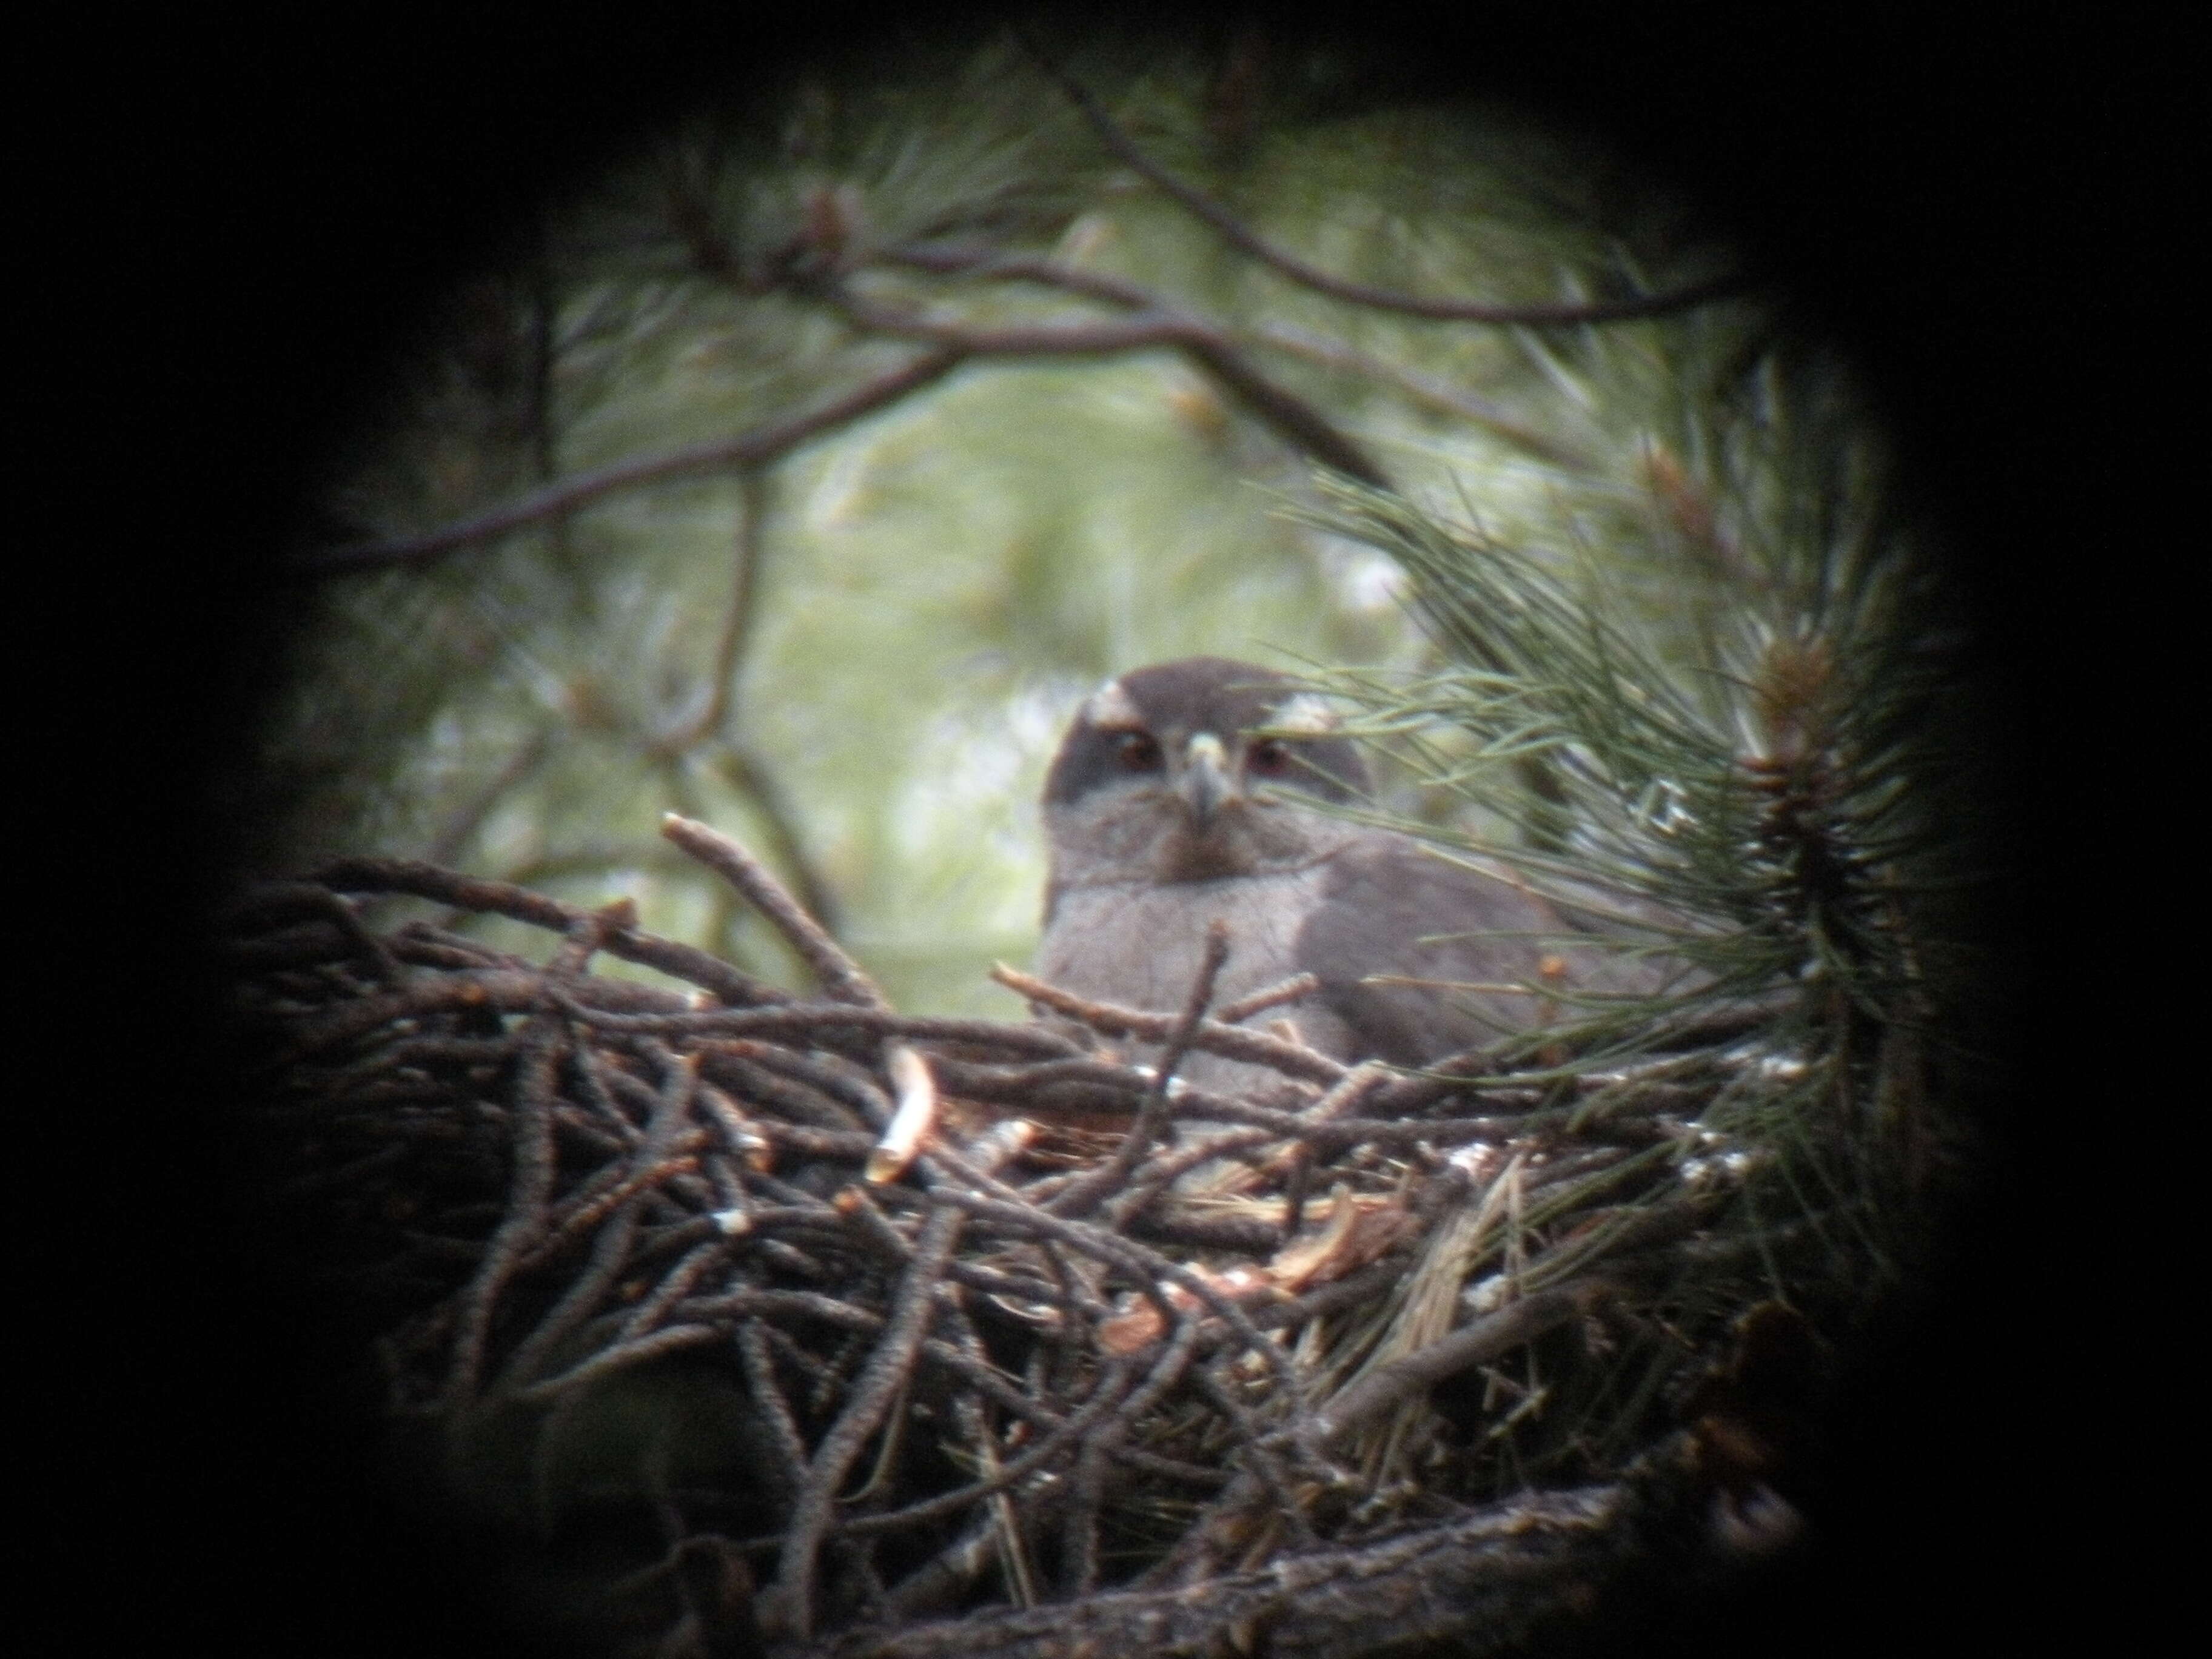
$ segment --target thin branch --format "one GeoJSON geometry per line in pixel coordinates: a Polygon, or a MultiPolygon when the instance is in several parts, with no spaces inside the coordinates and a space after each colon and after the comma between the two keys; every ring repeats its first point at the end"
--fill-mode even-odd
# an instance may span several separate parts
{"type": "Polygon", "coordinates": [[[1586,1625],[1595,1593],[1606,1586],[1633,1546],[1622,1535],[1633,1512],[1631,1490],[1619,1482],[1516,1499],[1440,1525],[1220,1577],[1196,1595],[1188,1587],[1117,1590],[1030,1609],[988,1610],[961,1620],[911,1624],[855,1633],[839,1644],[842,1659],[1054,1659],[1072,1653],[1285,1654],[1305,1659],[1350,1659],[1379,1650],[1452,1653],[1461,1659],[1497,1659],[1528,1651],[1530,1631],[1586,1625]]]}
{"type": "Polygon", "coordinates": [[[1279,351],[1336,371],[1358,374],[1398,391],[1417,404],[1490,432],[1539,459],[1578,473],[1596,471],[1592,457],[1522,421],[1504,404],[1478,396],[1449,381],[1418,373],[1320,334],[1282,324],[1268,323],[1232,331],[1231,337],[1243,344],[1279,351]]]}
{"type": "MultiPolygon", "coordinates": [[[[851,1389],[845,1407],[817,1446],[788,1520],[780,1553],[775,1603],[782,1626],[802,1639],[812,1634],[814,1575],[821,1544],[831,1528],[840,1488],[863,1446],[910,1386],[917,1357],[925,1347],[969,1358],[927,1339],[945,1273],[968,1218],[960,1206],[939,1205],[925,1219],[865,1368],[851,1389]]],[[[985,1176],[1016,1150],[1016,1139],[991,1139],[975,1149],[985,1176]]],[[[854,1189],[856,1212],[870,1211],[866,1193],[854,1189]]]]}
{"type": "Polygon", "coordinates": [[[800,905],[833,937],[841,930],[842,907],[829,881],[806,848],[799,827],[799,817],[775,775],[750,748],[727,738],[709,749],[708,762],[725,781],[744,795],[758,816],[775,856],[791,874],[800,905]]]}
{"type": "Polygon", "coordinates": [[[696,820],[672,813],[664,815],[660,830],[667,839],[723,877],[775,926],[833,999],[879,1010],[890,1006],[878,987],[751,854],[731,838],[696,820]]]}
{"type": "MultiPolygon", "coordinates": [[[[401,892],[464,909],[501,915],[537,927],[565,933],[591,912],[511,884],[463,875],[421,860],[351,856],[335,860],[315,871],[308,879],[339,892],[401,892]]],[[[707,951],[629,927],[617,927],[608,929],[598,948],[622,959],[653,968],[714,993],[723,1003],[739,1007],[792,1001],[790,994],[744,974],[707,951]]]]}
{"type": "Polygon", "coordinates": [[[689,1324],[666,1326],[650,1334],[599,1351],[561,1374],[517,1391],[512,1397],[521,1403],[544,1403],[554,1401],[589,1382],[618,1370],[722,1340],[725,1334],[716,1327],[689,1324]]]}
{"type": "Polygon", "coordinates": [[[1167,1324],[1180,1323],[1181,1314],[1168,1299],[1164,1286],[1179,1287],[1221,1321],[1237,1341],[1261,1361],[1285,1405],[1296,1411],[1298,1389],[1289,1360],[1277,1346],[1265,1339],[1244,1310],[1202,1275],[1147,1247],[1093,1225],[1062,1220],[1023,1201],[1010,1202],[949,1187],[938,1188],[932,1196],[1018,1235],[1057,1239],[1076,1252],[1131,1274],[1141,1295],[1152,1301],[1167,1324]]]}
{"type": "Polygon", "coordinates": [[[989,280],[1030,283],[1112,302],[1133,312],[1168,311],[1173,309],[1158,291],[1125,277],[1073,266],[1045,256],[1009,253],[990,246],[945,243],[911,243],[882,252],[876,262],[945,275],[963,275],[989,280]]]}
{"type": "MultiPolygon", "coordinates": [[[[854,1628],[897,1608],[910,1621],[879,1637],[894,1651],[922,1638],[912,1617],[963,1607],[948,1659],[1008,1628],[973,1601],[1031,1596],[981,1583],[994,1539],[1011,1550],[1010,1585],[1046,1571],[1083,1592],[1138,1528],[1168,1551],[1146,1581],[1234,1571],[1255,1551],[1291,1547],[1268,1581],[1261,1619],[1310,1620],[1365,1584],[1341,1546],[1347,1512],[1401,1504],[1406,1468],[1355,1494],[1331,1448],[1444,1376],[1510,1352],[1608,1295],[1631,1325],[1680,1290],[1680,1241],[1724,1216],[1754,1164],[1717,1127],[1680,1163],[1704,1104],[1754,1074],[1726,1056],[1638,1063],[1575,1077],[1411,1079],[1538,1107],[1507,1115],[1401,1119],[1389,1113],[1401,1084],[1372,1062],[1352,1067],[1204,1016],[1218,980],[1218,940],[1176,1015],[1094,1005],[1013,975],[1046,1006],[1162,1047],[1157,1066],[1110,1065],[1041,1024],[909,1018],[865,1001],[786,1001],[736,1008],[586,971],[593,952],[639,945],[628,906],[587,910],[400,861],[361,860],[334,872],[348,890],[412,891],[520,918],[561,935],[550,967],[413,925],[385,937],[381,958],[301,886],[261,890],[229,922],[265,948],[245,969],[253,1018],[289,1046],[268,1119],[328,1164],[355,1198],[380,1282],[422,1300],[382,1341],[394,1409],[473,1433],[485,1393],[564,1409],[609,1374],[690,1352],[742,1373],[762,1430],[752,1491],[721,1493],[772,1530],[715,1549],[784,1562],[769,1612],[775,1633],[874,1643],[854,1628]],[[1359,1380],[1316,1411],[1314,1345],[1352,1340],[1488,1153],[1448,1154],[1473,1139],[1530,1153],[1522,1298],[1359,1380]],[[855,1186],[895,1109],[881,1076],[887,1041],[926,1047],[949,1126],[898,1182],[855,1186]],[[1332,1218],[1299,1228],[1299,1175],[1276,1155],[1249,1195],[1139,1212],[1191,1159],[1273,1143],[1328,1175],[1332,1218]],[[1051,1142],[1054,1093],[1073,1089],[1158,1114],[1165,1099],[1222,1128],[1191,1147],[1159,1148],[1144,1124],[1112,1152],[1083,1130],[1074,1158],[1051,1142]],[[1306,1107],[1276,1110],[1180,1085],[1174,1071],[1185,1046],[1280,1068],[1306,1107]],[[1054,1214],[1103,1170],[1119,1198],[1104,1218],[1054,1214]],[[1151,1328],[1124,1350],[1106,1334],[1132,1317],[1151,1328]],[[396,1229],[374,1218],[395,1199],[407,1209],[396,1229]],[[1173,1544],[1162,1523],[1192,1516],[1173,1544]]],[[[1129,1599],[1108,1591],[1051,1608],[1059,1632],[1129,1599]]],[[[1423,1555],[1391,1569],[1400,1589],[1466,1565],[1423,1555]]],[[[860,995],[847,957],[820,963],[824,981],[860,995]]],[[[796,907],[748,867],[741,890],[796,907]]],[[[691,1522],[670,1503],[665,1518],[678,1549],[691,1522]]],[[[1280,1639],[1235,1625],[1230,1645],[1280,1639]]],[[[1372,1613],[1333,1650],[1350,1658],[1372,1613]]]]}
{"type": "Polygon", "coordinates": [[[542,727],[533,732],[520,748],[449,820],[432,841],[424,855],[428,862],[440,866],[453,862],[489,813],[542,763],[551,749],[551,733],[542,727]]]}
{"type": "Polygon", "coordinates": [[[1217,1023],[1225,1025],[1239,1024],[1260,1012],[1309,997],[1322,988],[1319,977],[1309,972],[1302,972],[1272,985],[1266,986],[1222,1006],[1214,1012],[1217,1023]]]}
{"type": "Polygon", "coordinates": [[[543,1016],[533,1024],[514,1093],[520,1122],[514,1158],[504,1214],[459,1306],[458,1327],[445,1387],[446,1408],[457,1413],[474,1401],[480,1382],[495,1302],[509,1275],[544,1228],[544,1206],[552,1191],[555,1174],[552,1097],[564,1043],[560,1023],[543,1016]]]}
{"type": "Polygon", "coordinates": [[[1355,1428],[1438,1381],[1506,1354],[1591,1308],[1610,1289],[1602,1281],[1588,1280],[1521,1298],[1411,1353],[1377,1367],[1343,1389],[1317,1413],[1318,1431],[1324,1443],[1341,1447],[1355,1428]]]}
{"type": "Polygon", "coordinates": [[[941,322],[871,304],[841,286],[827,291],[856,326],[872,332],[927,341],[966,357],[1101,356],[1169,348],[1183,353],[1212,375],[1237,401],[1295,449],[1320,463],[1381,490],[1394,487],[1387,473],[1355,441],[1337,428],[1309,404],[1268,379],[1248,363],[1230,335],[1180,310],[1158,307],[1122,319],[1061,325],[1016,324],[983,326],[941,322]]]}
{"type": "MultiPolygon", "coordinates": [[[[817,1043],[830,1042],[842,1033],[898,1036],[945,1042],[982,1042],[1000,1049],[1043,1057],[1070,1057],[1079,1050],[1068,1037],[1044,1028],[959,1018],[907,1015],[854,1003],[787,1001],[774,1006],[716,1008],[666,1007],[666,994],[622,981],[599,981],[576,1000],[576,1015],[601,1032],[730,1037],[806,1033],[817,1043]]],[[[522,1012],[544,988],[540,975],[494,970],[456,975],[456,986],[424,986],[412,998],[367,998],[313,1029],[306,1039],[324,1046],[390,1018],[412,1012],[474,1006],[522,1012]]],[[[1323,1057],[1276,1041],[1276,1048],[1304,1053],[1312,1062],[1326,1063],[1323,1057]]],[[[1198,1046],[1209,1047],[1210,1032],[1202,1027],[1198,1046]]],[[[1252,1038],[1253,1033],[1231,1032],[1226,1036],[1252,1038]]],[[[1264,1047],[1270,1039],[1253,1038],[1254,1045],[1264,1047]]],[[[1253,1058],[1241,1049],[1231,1057],[1253,1058]]]]}
{"type": "Polygon", "coordinates": [[[780,1555],[775,1600],[784,1629],[803,1639],[812,1634],[814,1582],[818,1551],[833,1519],[837,1494],[849,1469],[910,1378],[915,1355],[925,1337],[934,1305],[934,1291],[966,1219],[960,1209],[949,1206],[937,1210],[927,1222],[868,1362],[838,1419],[816,1449],[787,1523],[780,1555]]]}
{"type": "MultiPolygon", "coordinates": [[[[1081,998],[999,963],[991,968],[992,979],[1036,1003],[1075,1018],[1109,1036],[1131,1036],[1149,1042],[1166,1042],[1173,1034],[1178,1016],[1145,1012],[1081,998]]],[[[1194,1046],[1218,1055],[1268,1067],[1292,1077],[1331,1085],[1340,1082],[1350,1068],[1304,1045],[1207,1020],[1200,1023],[1190,1038],[1194,1046]]]]}
{"type": "Polygon", "coordinates": [[[877,255],[878,264],[988,280],[1026,283],[1107,301],[1133,312],[1176,315],[1195,325],[1227,348],[1278,351],[1339,372],[1356,374],[1396,390],[1425,407],[1485,428],[1539,458],[1578,472],[1590,471],[1595,465],[1588,455],[1527,424],[1504,405],[1477,396],[1455,385],[1385,361],[1328,337],[1279,322],[1240,327],[1197,317],[1172,304],[1158,291],[1124,277],[1073,266],[1047,257],[1003,253],[993,248],[965,244],[909,244],[877,255]]]}
{"type": "Polygon", "coordinates": [[[738,435],[671,452],[627,459],[532,493],[501,507],[428,532],[353,544],[307,555],[290,567],[299,575],[319,576],[352,570],[422,563],[540,522],[562,519],[600,499],[623,490],[701,474],[757,468],[825,432],[835,429],[938,381],[963,361],[958,350],[929,351],[814,410],[767,423],[738,435]]]}
{"type": "Polygon", "coordinates": [[[1218,977],[1231,950],[1227,924],[1217,917],[1207,925],[1202,957],[1183,1010],[1169,1036],[1158,1066],[1155,1083],[1120,1146],[1109,1158],[1059,1194],[1048,1207],[1054,1213],[1071,1218],[1085,1215],[1102,1200],[1123,1190],[1139,1161],[1167,1125],[1171,1109],[1170,1085],[1175,1071],[1189,1051],[1212,997],[1218,977]]]}
{"type": "Polygon", "coordinates": [[[732,540],[731,588],[707,680],[706,694],[697,711],[655,740],[653,748],[665,757],[686,754],[702,737],[721,729],[731,708],[733,684],[750,635],[755,613],[768,494],[767,479],[757,467],[741,473],[738,521],[732,540]]]}
{"type": "MultiPolygon", "coordinates": [[[[689,1107],[697,1081],[697,1056],[678,1057],[660,1050],[663,1079],[644,1139],[635,1154],[637,1175],[579,1210],[586,1217],[594,1210],[613,1219],[598,1231],[588,1262],[532,1333],[513,1349],[495,1385],[495,1389],[518,1389],[530,1382],[540,1362],[570,1330],[591,1316],[631,1259],[641,1195],[672,1172],[665,1156],[689,1107]]],[[[574,1217],[548,1229],[555,1239],[583,1228],[574,1217]]]]}
{"type": "MultiPolygon", "coordinates": [[[[554,261],[551,215],[543,205],[532,216],[530,271],[531,299],[531,362],[526,424],[531,441],[532,462],[537,481],[541,486],[551,485],[559,477],[559,435],[556,422],[555,388],[559,347],[557,337],[559,293],[554,261]]],[[[571,552],[567,520],[559,519],[551,525],[548,549],[556,564],[566,563],[571,552]]]]}
{"type": "Polygon", "coordinates": [[[1144,153],[1091,94],[1038,49],[1024,42],[1032,59],[1072,102],[1115,155],[1242,251],[1304,287],[1353,304],[1433,320],[1528,326],[1579,325],[1662,316],[1741,293],[1752,286],[1748,275],[1740,270],[1676,290],[1614,301],[1510,306],[1413,295],[1337,277],[1272,246],[1222,204],[1171,174],[1144,153]]]}

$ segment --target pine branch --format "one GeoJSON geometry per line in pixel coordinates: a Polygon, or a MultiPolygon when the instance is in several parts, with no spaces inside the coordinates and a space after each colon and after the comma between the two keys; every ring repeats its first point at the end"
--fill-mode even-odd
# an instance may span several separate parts
{"type": "Polygon", "coordinates": [[[303,556],[291,568],[302,577],[425,562],[534,525],[561,520],[595,501],[624,491],[690,477],[759,468],[828,431],[832,431],[941,380],[963,360],[957,350],[927,352],[813,410],[764,424],[738,436],[655,455],[632,458],[538,490],[506,506],[431,531],[336,547],[303,556]]]}
{"type": "Polygon", "coordinates": [[[1334,299],[1369,308],[1431,320],[1469,322],[1502,326],[1572,327],[1668,316],[1748,292],[1754,285],[1748,272],[1730,273],[1672,291],[1606,302],[1512,306],[1413,295],[1335,276],[1273,246],[1223,205],[1178,178],[1147,156],[1094,97],[1052,59],[1023,38],[1030,58],[1078,110],[1117,158],[1184,207],[1239,250],[1298,284],[1334,299]]]}

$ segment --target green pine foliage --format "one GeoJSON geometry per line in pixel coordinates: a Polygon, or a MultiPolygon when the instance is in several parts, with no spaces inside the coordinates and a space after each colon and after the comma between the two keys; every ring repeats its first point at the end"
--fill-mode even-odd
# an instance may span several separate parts
{"type": "MultiPolygon", "coordinates": [[[[657,841],[662,811],[705,817],[762,850],[911,1009],[1013,1012],[981,965],[1028,956],[1042,867],[1031,802],[1060,724],[1104,674],[1194,651],[1433,676],[1468,667],[1415,535],[1348,521],[1313,483],[1312,460],[1189,353],[1154,349],[986,356],[755,466],[686,471],[421,560],[325,576],[268,748],[262,862],[276,868],[363,849],[430,857],[587,901],[635,895],[646,922],[795,981],[775,940],[657,841]]],[[[715,444],[823,406],[928,349],[855,323],[832,288],[876,308],[975,328],[1095,326],[1131,315],[1093,292],[902,263],[913,246],[984,248],[1128,285],[1220,331],[1251,367],[1359,445],[1396,483],[1404,510],[1451,520],[1573,591],[1599,584],[1644,619],[1632,646],[1587,641],[1544,671],[1563,684],[1595,660],[1626,680],[1662,667],[1680,708],[1639,710],[1621,744],[1674,744],[1728,719],[1718,680],[1760,672],[1756,626],[1794,640],[1814,580],[1831,605],[1870,603],[1847,580],[1784,574],[1806,545],[1845,546],[1863,527],[1790,517],[1863,512],[1867,492],[1784,469],[1879,470],[1878,443],[1856,410],[1814,401],[1764,422],[1715,414],[1767,395],[1771,320],[1747,299],[1590,328],[1515,328],[1411,318],[1320,295],[1236,248],[1116,160],[1033,63],[1004,43],[823,74],[777,106],[703,112],[558,200],[531,207],[514,264],[463,283],[394,375],[330,501],[356,545],[427,533],[595,473],[715,444]]],[[[1207,192],[1273,245],[1346,279],[1508,304],[1569,301],[1681,286],[1726,269],[1730,256],[1678,204],[1574,143],[1504,111],[1399,106],[1326,57],[1278,60],[1240,103],[1220,64],[1126,42],[1079,50],[1067,64],[1152,160],[1207,192]]],[[[1390,799],[1429,822],[1481,827],[1513,811],[1464,769],[1504,751],[1493,730],[1444,769],[1403,773],[1390,799]]],[[[1703,787],[1671,751],[1644,757],[1646,823],[1704,807],[1668,792],[1703,787]]]]}
{"type": "MultiPolygon", "coordinates": [[[[1711,338],[1660,327],[1584,336],[1570,373],[1559,352],[1564,402],[1642,432],[1642,451],[1610,450],[1648,483],[1641,500],[1599,472],[1556,478],[1548,509],[1524,518],[1483,509],[1498,497],[1470,485],[1449,517],[1366,487],[1331,480],[1303,520],[1388,552],[1410,576],[1409,600],[1439,659],[1413,675],[1318,672],[1315,681],[1361,706],[1358,724],[1426,793],[1424,813],[1384,818],[1447,851],[1510,863],[1534,884],[1610,914],[1621,951],[1677,966],[1648,996],[1592,1000],[1528,1045],[1522,1076],[1583,1081],[1573,1121],[1588,1123],[1665,1078],[1727,1077],[1680,1140],[1653,1151],[1694,1188],[1718,1145],[1741,1188],[1714,1236],[1740,1241],[1756,1264],[1747,1278],[1686,1273],[1672,1294],[1677,1328],[1710,1328],[1761,1295],[1819,1310],[1832,1334],[1850,1325],[1931,1245],[1932,1194],[1961,1177],[1958,1081],[1974,1065],[1978,969],[1966,945],[1983,854],[1972,810],[1977,767],[1961,739],[1960,635],[1927,547],[1893,496],[1878,444],[1839,364],[1755,338],[1728,352],[1729,379],[1693,373],[1711,338]],[[1638,387],[1670,392],[1662,406],[1638,408],[1638,387]],[[1636,1082],[1590,1086],[1627,1066],[1636,1082]]],[[[1619,1366],[1573,1431],[1618,1433],[1666,1369],[1663,1344],[1619,1366]]],[[[1562,1455],[1559,1413],[1528,1454],[1562,1455]]]]}

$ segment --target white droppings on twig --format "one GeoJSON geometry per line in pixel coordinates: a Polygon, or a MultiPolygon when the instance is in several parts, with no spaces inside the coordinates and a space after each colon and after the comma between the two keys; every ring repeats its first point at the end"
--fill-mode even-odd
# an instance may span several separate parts
{"type": "Polygon", "coordinates": [[[890,1124],[866,1161],[865,1177],[868,1183],[880,1185],[896,1179],[906,1170],[938,1118],[939,1097],[933,1074],[921,1054],[904,1042],[893,1042],[886,1048],[885,1066],[896,1092],[896,1105],[890,1124]]]}

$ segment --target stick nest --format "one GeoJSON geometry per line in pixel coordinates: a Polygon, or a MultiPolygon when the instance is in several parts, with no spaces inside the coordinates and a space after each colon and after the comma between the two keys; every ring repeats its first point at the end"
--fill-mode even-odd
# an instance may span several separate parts
{"type": "Polygon", "coordinates": [[[403,1446],[432,1449],[438,1484],[538,1551],[520,1582],[535,1607],[607,1652],[1043,1653],[1072,1642],[1352,1656],[1408,1640],[1516,1651],[1656,1548],[1758,1548],[1788,1532],[1786,1429],[1815,1340],[1797,1313],[1837,1278],[1839,1200],[1771,1201],[1826,1132],[1815,1105],[1838,1093],[1769,1031],[1717,1031],[1639,1058],[1504,1066],[1473,1054],[1417,1075],[1336,1062],[1267,1027],[1310,985],[1211,1008],[1223,938],[1181,1012],[1103,1008],[1000,969],[1050,1018],[1023,1024],[902,1016],[743,850],[700,824],[672,818],[665,833],[728,878],[791,939],[823,992],[797,998],[696,949],[640,932],[626,902],[594,912],[417,863],[356,859],[241,902],[230,928],[284,1200],[314,1218],[331,1263],[372,1322],[403,1446]],[[1238,1100],[1182,1087],[1172,1073],[1195,1049],[1268,1067],[1276,1085],[1238,1100]],[[507,916],[549,931],[545,960],[509,955],[453,930],[465,915],[507,916]],[[373,932],[356,896],[429,900],[447,915],[373,932]]]}

